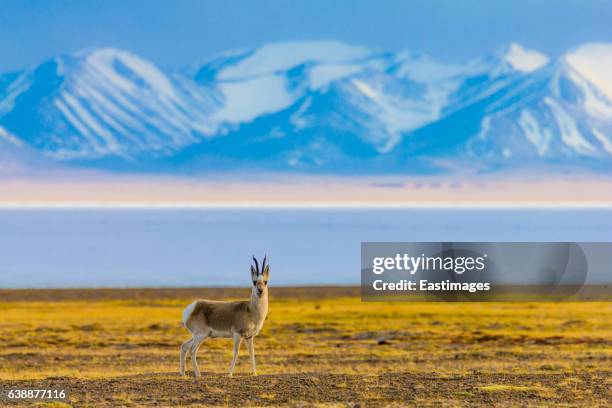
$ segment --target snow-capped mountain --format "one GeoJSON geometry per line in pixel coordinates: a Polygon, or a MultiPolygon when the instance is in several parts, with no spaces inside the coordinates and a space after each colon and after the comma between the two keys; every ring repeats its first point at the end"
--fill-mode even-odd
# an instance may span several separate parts
{"type": "Polygon", "coordinates": [[[104,48],[58,57],[31,69],[0,76],[0,142],[14,151],[29,149],[60,163],[111,169],[169,171],[246,168],[250,169],[331,172],[371,172],[437,171],[462,168],[484,170],[549,165],[601,170],[612,170],[612,44],[587,44],[552,60],[538,52],[513,44],[462,65],[436,62],[426,55],[410,52],[393,53],[330,41],[267,44],[257,49],[236,51],[217,55],[181,70],[164,70],[129,52],[104,48]]]}
{"type": "MultiPolygon", "coordinates": [[[[560,59],[542,66],[526,74],[510,76],[508,84],[480,97],[474,102],[440,120],[438,126],[453,127],[459,135],[457,149],[453,154],[476,158],[490,165],[494,163],[500,166],[506,164],[517,165],[543,161],[559,164],[570,162],[587,165],[609,161],[611,157],[610,142],[612,138],[612,96],[605,91],[606,80],[595,76],[581,65],[596,66],[607,58],[612,59],[612,46],[587,45],[565,55],[560,59]],[[461,132],[458,123],[462,123],[466,132],[461,132]]],[[[424,129],[418,136],[422,138],[435,135],[438,129],[424,129]]]]}
{"type": "Polygon", "coordinates": [[[151,63],[127,52],[110,49],[101,49],[68,56],[54,58],[32,69],[11,75],[12,81],[5,81],[4,89],[0,91],[0,123],[5,129],[23,142],[58,160],[66,160],[115,156],[130,160],[141,156],[153,156],[170,154],[215,133],[215,124],[211,118],[215,105],[215,94],[197,86],[187,78],[173,77],[165,74],[151,63]]]}

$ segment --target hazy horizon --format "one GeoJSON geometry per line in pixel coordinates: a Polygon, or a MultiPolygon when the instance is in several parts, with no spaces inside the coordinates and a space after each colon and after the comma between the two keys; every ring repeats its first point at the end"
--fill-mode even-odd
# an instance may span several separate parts
{"type": "Polygon", "coordinates": [[[259,177],[234,179],[230,177],[207,178],[159,176],[107,175],[97,177],[47,179],[43,178],[5,179],[0,184],[0,208],[240,208],[447,208],[451,207],[474,208],[605,208],[612,206],[612,181],[604,177],[586,178],[577,176],[530,178],[526,175],[519,178],[479,177],[466,178],[416,177],[405,175],[357,177],[307,176],[280,176],[276,178],[259,177]]]}

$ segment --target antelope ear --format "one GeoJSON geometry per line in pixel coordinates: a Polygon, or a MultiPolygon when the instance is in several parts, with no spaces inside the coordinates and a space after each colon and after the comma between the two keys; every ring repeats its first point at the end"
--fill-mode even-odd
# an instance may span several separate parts
{"type": "Polygon", "coordinates": [[[255,268],[253,267],[255,266],[251,266],[251,274],[252,280],[256,280],[257,278],[257,272],[255,268]]]}
{"type": "Polygon", "coordinates": [[[266,265],[262,274],[265,280],[266,278],[266,281],[269,277],[269,265],[266,265]]]}

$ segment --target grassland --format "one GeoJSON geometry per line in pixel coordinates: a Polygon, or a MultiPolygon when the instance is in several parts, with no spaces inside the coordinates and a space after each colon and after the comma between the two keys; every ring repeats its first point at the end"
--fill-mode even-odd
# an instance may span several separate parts
{"type": "Polygon", "coordinates": [[[195,297],[235,298],[249,295],[247,290],[206,290],[194,289],[54,291],[0,291],[0,388],[67,388],[72,406],[255,406],[278,405],[301,406],[408,406],[438,405],[565,406],[612,406],[612,302],[562,303],[362,303],[354,288],[324,288],[294,289],[272,288],[269,318],[256,342],[259,377],[251,377],[246,350],[242,352],[234,379],[225,376],[232,355],[229,340],[207,339],[199,352],[199,363],[204,375],[200,380],[178,376],[178,345],[189,336],[180,323],[181,309],[195,297]]]}

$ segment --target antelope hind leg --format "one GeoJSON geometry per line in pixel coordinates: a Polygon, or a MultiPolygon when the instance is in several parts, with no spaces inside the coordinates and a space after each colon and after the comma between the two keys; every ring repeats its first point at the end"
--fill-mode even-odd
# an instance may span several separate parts
{"type": "Polygon", "coordinates": [[[199,368],[197,362],[197,352],[200,346],[204,340],[205,340],[206,336],[196,336],[192,341],[191,347],[190,350],[192,365],[195,377],[199,377],[201,376],[199,368]]]}
{"type": "Polygon", "coordinates": [[[192,339],[185,341],[180,347],[180,362],[179,367],[180,375],[183,376],[185,375],[185,368],[186,358],[189,353],[190,348],[193,340],[193,336],[192,339]]]}

